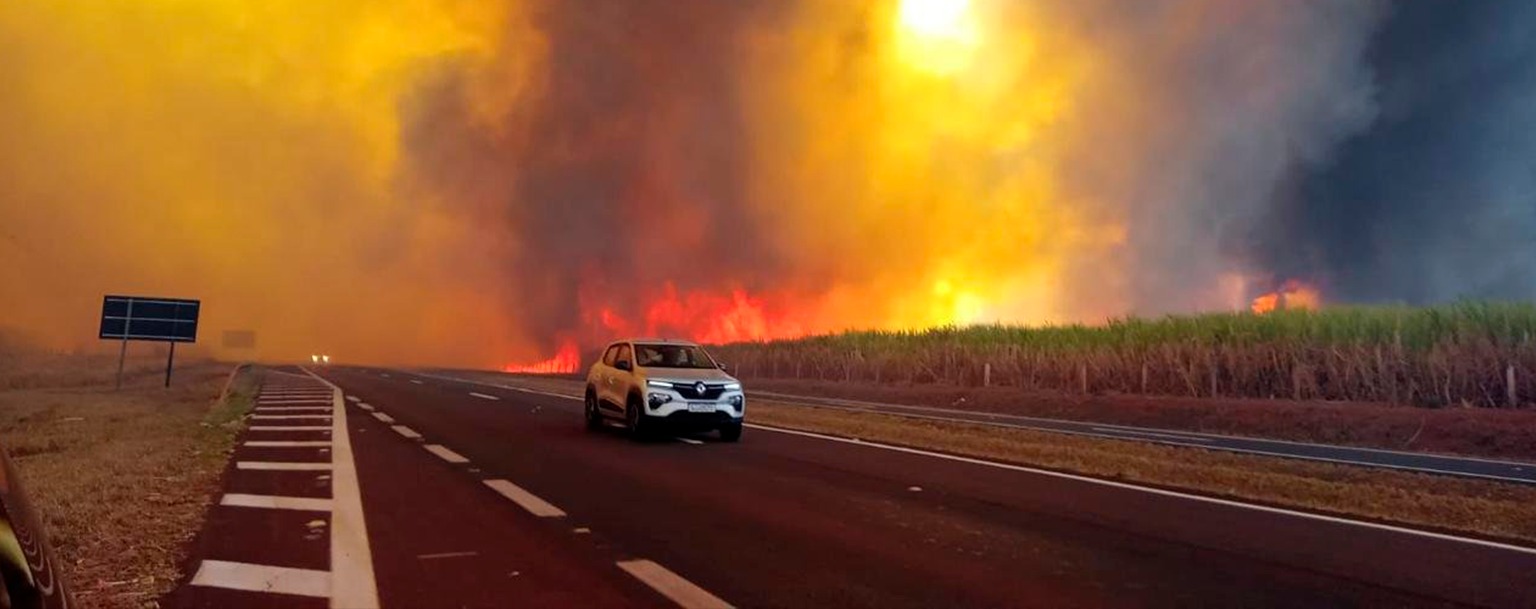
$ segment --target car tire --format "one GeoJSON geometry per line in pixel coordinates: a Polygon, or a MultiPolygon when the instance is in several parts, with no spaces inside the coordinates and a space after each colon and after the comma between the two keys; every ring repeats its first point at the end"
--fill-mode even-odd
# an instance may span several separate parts
{"type": "Polygon", "coordinates": [[[603,424],[603,419],[595,392],[589,387],[585,397],[585,405],[584,412],[586,427],[589,430],[600,430],[603,424]]]}
{"type": "Polygon", "coordinates": [[[719,428],[720,439],[725,442],[738,442],[742,436],[743,427],[741,423],[731,423],[723,426],[719,428]]]}
{"type": "Polygon", "coordinates": [[[643,404],[637,396],[630,396],[626,404],[625,413],[626,423],[631,437],[637,440],[645,440],[651,430],[647,420],[648,416],[643,413],[643,404]]]}

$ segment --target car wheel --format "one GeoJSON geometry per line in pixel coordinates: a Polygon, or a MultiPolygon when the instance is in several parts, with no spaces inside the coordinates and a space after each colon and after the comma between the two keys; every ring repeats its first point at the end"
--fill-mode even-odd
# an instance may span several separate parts
{"type": "Polygon", "coordinates": [[[742,423],[732,423],[721,427],[719,431],[721,439],[726,442],[738,442],[742,434],[743,428],[742,423]]]}
{"type": "Polygon", "coordinates": [[[626,405],[625,412],[627,426],[632,437],[636,439],[644,439],[649,432],[649,425],[646,424],[646,417],[642,411],[643,407],[642,403],[638,397],[632,396],[628,400],[626,405]]]}
{"type": "Polygon", "coordinates": [[[585,421],[587,429],[592,430],[599,430],[602,426],[603,422],[595,392],[589,388],[585,397],[585,421]]]}

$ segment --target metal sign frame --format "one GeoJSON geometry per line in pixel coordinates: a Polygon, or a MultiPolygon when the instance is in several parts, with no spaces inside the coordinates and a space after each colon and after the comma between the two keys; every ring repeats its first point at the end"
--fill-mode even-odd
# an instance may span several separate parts
{"type": "Polygon", "coordinates": [[[166,342],[170,344],[165,377],[165,386],[169,387],[176,346],[179,342],[196,343],[201,304],[199,300],[152,297],[106,295],[103,300],[99,331],[99,339],[122,340],[116,387],[121,388],[123,371],[128,341],[132,340],[166,342]]]}

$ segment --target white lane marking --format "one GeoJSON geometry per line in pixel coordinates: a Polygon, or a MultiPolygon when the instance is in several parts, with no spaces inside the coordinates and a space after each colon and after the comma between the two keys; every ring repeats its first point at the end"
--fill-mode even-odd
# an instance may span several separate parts
{"type": "Polygon", "coordinates": [[[239,461],[236,468],[242,470],[267,471],[329,471],[333,466],[329,463],[297,462],[273,462],[251,461],[239,461]]]}
{"type": "Polygon", "coordinates": [[[358,402],[358,407],[366,411],[373,411],[376,409],[371,405],[366,403],[358,402]]]}
{"type": "Polygon", "coordinates": [[[498,401],[501,399],[499,397],[482,393],[470,392],[469,396],[470,395],[477,398],[494,401],[498,401]]]}
{"type": "Polygon", "coordinates": [[[373,416],[378,420],[382,422],[387,424],[391,424],[395,422],[395,419],[389,415],[381,412],[372,412],[373,416]]]}
{"type": "Polygon", "coordinates": [[[584,399],[580,396],[534,390],[502,384],[490,383],[435,374],[420,373],[420,376],[472,385],[496,388],[530,394],[569,399],[581,401],[580,400],[584,399]]]}
{"type": "Polygon", "coordinates": [[[673,439],[682,442],[694,445],[702,445],[704,442],[696,439],[678,436],[673,439]]]}
{"type": "Polygon", "coordinates": [[[330,432],[332,427],[328,426],[258,426],[247,427],[251,431],[323,431],[330,432]]]}
{"type": "Polygon", "coordinates": [[[292,414],[276,415],[254,414],[250,418],[258,420],[293,420],[297,419],[301,420],[308,419],[331,419],[333,415],[325,414],[292,414]]]}
{"type": "MultiPolygon", "coordinates": [[[[1137,430],[1097,427],[1092,427],[1089,429],[1106,434],[1111,434],[1115,437],[1135,436],[1141,436],[1172,439],[1183,441],[1207,443],[1213,442],[1213,440],[1199,437],[1141,431],[1137,430]]],[[[1134,437],[1124,438],[1127,439],[1135,439],[1134,437]]]]}
{"type": "Polygon", "coordinates": [[[479,552],[473,551],[466,551],[462,552],[450,552],[418,555],[417,558],[421,560],[426,560],[452,558],[477,556],[479,552]]]}
{"type": "Polygon", "coordinates": [[[258,406],[274,406],[297,405],[322,405],[329,404],[329,400],[314,399],[312,400],[289,400],[271,401],[259,400],[257,403],[258,406]]]}
{"type": "Polygon", "coordinates": [[[567,514],[562,510],[527,491],[507,480],[499,479],[482,481],[485,485],[499,493],[534,515],[541,517],[563,517],[567,514]]]}
{"type": "Polygon", "coordinates": [[[1343,518],[1174,491],[1077,475],[930,451],[858,440],[811,432],[753,424],[744,424],[748,427],[769,431],[861,446],[1022,472],[1201,502],[1319,521],[1362,527],[1421,537],[1480,546],[1536,556],[1536,548],[1522,546],[1420,530],[1398,526],[1343,518]]]}
{"type": "Polygon", "coordinates": [[[390,378],[392,377],[388,374],[386,373],[382,373],[379,375],[383,378],[390,378]]]}
{"type": "Polygon", "coordinates": [[[426,450],[450,463],[458,464],[469,463],[469,459],[441,445],[433,444],[423,446],[426,450]]]}
{"type": "Polygon", "coordinates": [[[213,560],[203,560],[191,581],[191,585],[247,591],[274,593],[323,598],[330,598],[332,591],[332,574],[323,571],[213,560]]]}
{"type": "Polygon", "coordinates": [[[287,412],[310,411],[331,411],[330,405],[317,405],[315,406],[261,406],[254,409],[254,412],[260,413],[271,412],[287,412]]]}
{"type": "Polygon", "coordinates": [[[334,506],[330,530],[330,567],[333,574],[332,607],[363,609],[378,609],[379,599],[355,462],[348,432],[344,394],[339,387],[308,370],[303,370],[314,379],[331,387],[333,391],[333,404],[336,416],[332,419],[334,447],[332,454],[334,479],[331,484],[334,506]]]}
{"type": "Polygon", "coordinates": [[[413,384],[420,385],[424,384],[421,380],[417,379],[412,379],[409,381],[413,384]]]}
{"type": "Polygon", "coordinates": [[[332,510],[332,503],[331,499],[245,494],[233,494],[225,494],[221,501],[221,505],[228,506],[270,509],[278,509],[328,512],[332,510]]]}
{"type": "Polygon", "coordinates": [[[618,561],[617,566],[685,609],[729,609],[732,605],[651,560],[618,561]]]}
{"type": "Polygon", "coordinates": [[[258,394],[262,397],[301,396],[324,396],[329,390],[323,389],[307,390],[279,391],[263,391],[258,394]]]}
{"type": "Polygon", "coordinates": [[[361,398],[352,394],[351,396],[346,396],[345,400],[355,403],[361,402],[361,398]]]}
{"type": "Polygon", "coordinates": [[[311,447],[330,447],[332,443],[328,440],[321,440],[317,441],[246,441],[243,446],[259,448],[288,448],[311,447]]]}
{"type": "Polygon", "coordinates": [[[422,439],[422,436],[414,430],[406,426],[400,425],[392,426],[392,429],[401,435],[409,439],[422,439]]]}

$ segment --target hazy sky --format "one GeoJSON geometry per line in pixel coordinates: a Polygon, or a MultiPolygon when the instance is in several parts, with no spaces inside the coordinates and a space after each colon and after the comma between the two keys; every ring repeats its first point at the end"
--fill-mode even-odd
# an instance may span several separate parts
{"type": "Polygon", "coordinates": [[[103,292],[204,298],[206,347],[225,329],[256,329],[263,358],[294,358],[323,350],[345,361],[495,365],[543,359],[564,343],[591,343],[618,333],[685,334],[709,340],[773,337],[857,327],[911,328],[945,323],[1098,321],[1108,316],[1235,308],[1288,278],[1320,283],[1326,300],[1431,302],[1462,297],[1536,297],[1536,115],[1531,4],[1514,2],[982,0],[517,1],[65,0],[0,2],[0,286],[12,312],[0,328],[57,348],[91,347],[103,292]]]}

